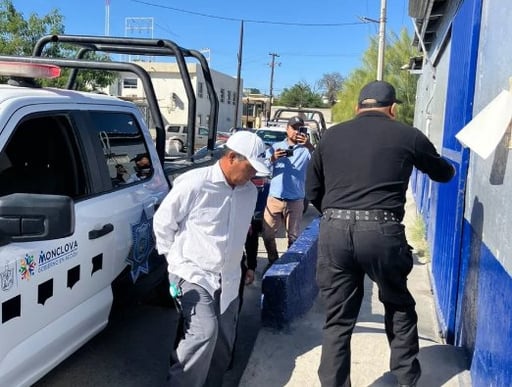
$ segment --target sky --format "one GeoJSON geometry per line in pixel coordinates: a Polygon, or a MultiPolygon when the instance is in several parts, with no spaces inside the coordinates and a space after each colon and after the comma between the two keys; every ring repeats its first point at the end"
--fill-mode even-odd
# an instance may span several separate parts
{"type": "MultiPolygon", "coordinates": [[[[41,17],[56,9],[63,15],[66,34],[106,35],[168,39],[185,48],[203,50],[210,63],[212,69],[236,77],[237,71],[242,19],[244,26],[241,75],[245,88],[255,88],[266,94],[270,91],[272,54],[276,54],[272,86],[274,96],[300,82],[306,82],[315,90],[319,81],[325,73],[337,72],[345,77],[361,65],[362,56],[369,46],[370,38],[378,35],[381,0],[328,0],[322,1],[300,0],[270,0],[245,1],[223,0],[214,1],[202,0],[173,1],[166,0],[11,0],[15,7],[27,19],[32,13],[41,17]],[[365,23],[362,18],[374,20],[365,23]],[[107,18],[107,2],[110,6],[107,18]]],[[[412,23],[408,13],[408,0],[387,0],[386,31],[388,38],[390,32],[399,33],[402,28],[406,28],[412,33],[412,23]]]]}

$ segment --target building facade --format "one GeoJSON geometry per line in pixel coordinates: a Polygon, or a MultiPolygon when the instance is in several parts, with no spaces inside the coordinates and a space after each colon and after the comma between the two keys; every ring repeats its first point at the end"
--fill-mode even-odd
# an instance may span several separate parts
{"type": "MultiPolygon", "coordinates": [[[[188,101],[184,85],[176,63],[134,62],[148,71],[152,79],[156,95],[159,102],[165,125],[187,125],[188,101]]],[[[235,114],[238,98],[239,120],[241,115],[241,97],[237,92],[237,78],[216,71],[211,70],[214,85],[219,101],[219,107],[217,131],[227,131],[234,126],[235,114]]],[[[210,127],[210,106],[209,97],[200,64],[187,63],[187,68],[190,75],[196,99],[196,127],[203,126],[210,127]]],[[[122,97],[143,103],[144,96],[141,82],[132,74],[121,74],[116,88],[113,93],[122,97]]]]}
{"type": "MultiPolygon", "coordinates": [[[[428,239],[432,256],[432,277],[437,310],[442,332],[447,342],[464,348],[467,352],[473,386],[512,386],[512,265],[512,202],[508,200],[512,192],[512,158],[508,157],[510,128],[489,158],[484,159],[460,143],[454,136],[490,103],[503,89],[509,89],[509,80],[512,75],[512,48],[511,33],[512,3],[505,0],[409,0],[409,14],[414,18],[417,30],[416,42],[423,53],[424,59],[418,83],[415,118],[415,125],[426,133],[456,168],[456,177],[448,184],[438,185],[419,173],[413,176],[411,184],[418,207],[426,222],[428,239]]],[[[492,131],[491,123],[481,131],[492,131]]]]}

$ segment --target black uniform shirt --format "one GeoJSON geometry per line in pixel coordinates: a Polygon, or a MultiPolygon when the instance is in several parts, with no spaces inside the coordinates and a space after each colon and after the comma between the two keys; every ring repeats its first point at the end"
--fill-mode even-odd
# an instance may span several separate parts
{"type": "Polygon", "coordinates": [[[352,120],[331,127],[324,134],[312,157],[307,173],[306,192],[308,198],[318,210],[322,211],[328,208],[369,210],[374,209],[392,210],[398,217],[403,218],[406,191],[413,166],[425,173],[433,180],[441,182],[449,181],[454,176],[454,167],[440,156],[431,142],[420,130],[394,120],[379,111],[368,111],[359,114],[352,120]]]}

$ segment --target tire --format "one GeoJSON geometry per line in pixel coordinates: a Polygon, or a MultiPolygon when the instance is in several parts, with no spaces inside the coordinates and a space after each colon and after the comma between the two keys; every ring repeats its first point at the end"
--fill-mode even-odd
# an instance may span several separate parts
{"type": "Polygon", "coordinates": [[[180,140],[174,139],[172,139],[168,141],[167,153],[170,154],[178,152],[182,152],[184,147],[183,148],[183,144],[180,140]]]}

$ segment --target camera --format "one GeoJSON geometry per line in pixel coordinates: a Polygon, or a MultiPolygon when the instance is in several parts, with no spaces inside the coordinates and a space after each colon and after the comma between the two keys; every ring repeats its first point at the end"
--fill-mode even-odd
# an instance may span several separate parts
{"type": "Polygon", "coordinates": [[[294,151],[293,147],[289,147],[291,148],[285,149],[285,157],[288,157],[293,156],[294,152],[294,151]]]}
{"type": "Polygon", "coordinates": [[[305,127],[300,127],[299,129],[299,133],[306,135],[307,135],[307,129],[309,128],[305,127]]]}

